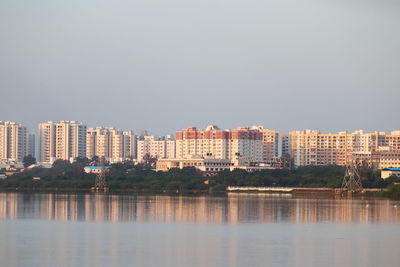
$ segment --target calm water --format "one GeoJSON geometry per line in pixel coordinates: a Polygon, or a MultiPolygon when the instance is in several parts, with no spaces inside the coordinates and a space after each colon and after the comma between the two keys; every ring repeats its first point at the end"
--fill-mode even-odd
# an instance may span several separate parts
{"type": "Polygon", "coordinates": [[[0,266],[212,266],[400,266],[400,203],[387,200],[333,199],[322,198],[318,199],[297,198],[289,195],[247,194],[230,194],[221,197],[201,196],[147,196],[84,194],[52,194],[0,193],[0,266]]]}

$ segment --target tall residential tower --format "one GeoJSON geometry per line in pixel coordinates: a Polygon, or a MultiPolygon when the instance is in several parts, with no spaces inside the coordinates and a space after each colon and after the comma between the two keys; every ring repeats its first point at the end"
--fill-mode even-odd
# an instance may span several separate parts
{"type": "Polygon", "coordinates": [[[0,121],[0,161],[7,161],[22,162],[24,157],[28,154],[28,144],[27,139],[28,137],[27,128],[15,122],[5,121],[0,121]]]}
{"type": "Polygon", "coordinates": [[[121,162],[127,160],[132,159],[136,157],[135,149],[136,145],[136,138],[134,135],[133,131],[121,131],[114,128],[100,127],[92,128],[87,130],[86,145],[87,145],[86,154],[87,158],[93,158],[94,156],[103,157],[111,163],[121,162]]]}
{"type": "Polygon", "coordinates": [[[48,122],[39,124],[39,162],[52,163],[58,159],[67,160],[71,161],[77,157],[86,157],[86,125],[76,121],[66,121],[54,122],[50,121],[48,122]]]}

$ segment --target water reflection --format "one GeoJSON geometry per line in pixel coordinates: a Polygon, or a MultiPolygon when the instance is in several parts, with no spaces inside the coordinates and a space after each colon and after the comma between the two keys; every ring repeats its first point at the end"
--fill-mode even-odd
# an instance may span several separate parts
{"type": "Polygon", "coordinates": [[[65,221],[111,221],[162,222],[219,223],[243,223],[247,222],[266,223],[284,222],[297,223],[315,223],[326,222],[349,223],[400,223],[400,204],[389,200],[367,199],[331,199],[323,198],[315,199],[294,197],[290,195],[258,194],[244,194],[230,193],[226,196],[219,197],[203,196],[166,196],[162,195],[154,196],[117,195],[107,194],[67,194],[15,193],[0,193],[0,219],[35,219],[65,221]]]}

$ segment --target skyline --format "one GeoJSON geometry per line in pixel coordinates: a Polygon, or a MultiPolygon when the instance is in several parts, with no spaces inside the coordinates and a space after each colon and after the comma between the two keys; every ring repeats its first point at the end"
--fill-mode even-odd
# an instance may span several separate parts
{"type": "Polygon", "coordinates": [[[282,266],[398,266],[400,254],[392,252],[400,243],[400,235],[395,234],[400,227],[400,0],[34,0],[0,0],[0,241],[0,256],[4,266],[141,266],[145,267],[282,266]]]}
{"type": "Polygon", "coordinates": [[[32,2],[3,0],[0,4],[0,112],[2,119],[20,122],[32,129],[45,118],[54,121],[78,118],[92,127],[100,125],[137,130],[146,129],[155,134],[164,134],[193,125],[204,126],[210,123],[229,129],[240,125],[260,125],[285,132],[294,129],[320,129],[325,132],[362,129],[369,131],[380,129],[386,131],[396,129],[400,121],[397,108],[400,95],[400,37],[397,33],[400,22],[400,1],[342,1],[292,0],[259,2],[235,1],[193,1],[173,0],[168,3],[158,0],[143,3],[136,1],[73,1],[64,2],[45,0],[32,2]]]}
{"type": "Polygon", "coordinates": [[[171,132],[167,132],[155,133],[147,129],[122,128],[117,127],[112,125],[106,125],[102,124],[98,125],[91,125],[83,121],[75,119],[69,120],[42,120],[32,128],[28,126],[30,124],[26,124],[20,121],[14,121],[0,118],[0,122],[11,122],[19,124],[22,126],[26,127],[29,133],[38,134],[38,129],[40,124],[46,123],[51,121],[56,123],[62,121],[75,121],[82,124],[87,126],[88,129],[105,128],[113,128],[117,130],[124,131],[133,131],[135,135],[140,135],[142,131],[146,131],[151,136],[161,136],[174,135],[178,132],[184,130],[191,127],[195,127],[199,129],[204,129],[209,126],[217,126],[223,131],[227,130],[231,130],[242,127],[257,127],[261,126],[266,130],[274,130],[281,134],[287,134],[291,132],[298,131],[304,131],[309,130],[314,131],[318,131],[325,134],[337,133],[346,131],[349,133],[353,133],[357,131],[363,131],[366,133],[372,133],[376,131],[381,132],[389,133],[394,132],[399,132],[400,128],[394,128],[386,130],[378,129],[372,130],[372,131],[360,128],[355,128],[351,130],[345,129],[329,131],[325,131],[321,129],[313,128],[305,128],[291,129],[287,131],[282,131],[279,129],[270,128],[260,124],[252,124],[238,125],[229,128],[225,127],[221,127],[220,125],[216,124],[209,123],[204,125],[188,125],[179,129],[176,129],[171,132]]]}

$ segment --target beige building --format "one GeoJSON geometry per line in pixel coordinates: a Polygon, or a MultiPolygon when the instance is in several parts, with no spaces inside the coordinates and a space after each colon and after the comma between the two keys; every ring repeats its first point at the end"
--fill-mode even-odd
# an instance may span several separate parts
{"type": "Polygon", "coordinates": [[[183,159],[163,159],[157,160],[156,167],[156,171],[167,171],[174,168],[182,169],[186,167],[194,167],[201,171],[204,176],[212,176],[217,174],[222,171],[226,170],[243,169],[250,172],[264,170],[269,169],[273,169],[272,167],[263,165],[253,166],[247,166],[235,165],[235,163],[227,159],[203,158],[197,158],[193,158],[183,159]]]}
{"type": "Polygon", "coordinates": [[[382,149],[382,147],[379,151],[375,151],[371,153],[371,160],[372,164],[371,165],[379,169],[392,168],[400,168],[400,150],[390,150],[382,149]]]}
{"type": "Polygon", "coordinates": [[[142,162],[146,154],[154,158],[161,159],[172,159],[176,157],[176,145],[175,141],[173,137],[169,135],[164,137],[148,136],[140,136],[137,142],[137,158],[138,162],[142,162]]]}
{"type": "Polygon", "coordinates": [[[292,157],[296,166],[317,165],[346,165],[350,160],[350,154],[354,148],[352,135],[346,132],[342,132],[335,134],[323,134],[315,130],[306,130],[302,131],[294,131],[289,133],[290,144],[289,153],[292,157]]]}
{"type": "Polygon", "coordinates": [[[259,130],[262,134],[263,154],[263,162],[266,163],[271,164],[275,162],[278,158],[279,146],[279,132],[275,130],[264,129],[262,126],[254,126],[249,129],[255,130],[259,130]]]}
{"type": "Polygon", "coordinates": [[[126,160],[131,160],[135,158],[136,139],[134,135],[133,131],[121,131],[114,128],[101,127],[91,128],[87,129],[86,142],[86,158],[93,158],[94,156],[103,157],[111,163],[122,162],[126,160]]]}
{"type": "Polygon", "coordinates": [[[5,121],[0,121],[0,161],[5,162],[10,162],[8,161],[17,162],[22,162],[24,157],[28,154],[28,133],[26,127],[23,126],[15,122],[5,121]]]}
{"type": "Polygon", "coordinates": [[[251,165],[263,162],[263,150],[262,133],[258,130],[254,130],[247,127],[239,127],[234,130],[220,130],[217,126],[211,125],[204,130],[199,130],[195,127],[190,127],[176,133],[176,152],[177,158],[185,158],[202,157],[220,159],[228,159],[236,165],[251,165]]]}
{"type": "Polygon", "coordinates": [[[205,175],[213,175],[218,173],[219,171],[228,170],[235,164],[226,159],[213,159],[207,158],[209,159],[199,158],[192,158],[190,159],[161,159],[157,160],[156,167],[156,171],[167,171],[173,168],[177,168],[182,169],[186,167],[194,167],[198,169],[205,175]]]}
{"type": "Polygon", "coordinates": [[[67,160],[71,161],[77,157],[86,157],[86,125],[76,121],[66,121],[54,122],[50,121],[48,122],[39,124],[39,162],[52,163],[58,159],[67,160]]]}
{"type": "Polygon", "coordinates": [[[372,165],[372,154],[383,150],[392,151],[400,151],[400,132],[396,131],[389,134],[383,132],[365,133],[361,130],[352,133],[342,132],[331,134],[325,134],[315,130],[305,130],[303,131],[294,131],[289,133],[289,140],[285,141],[289,144],[289,153],[294,160],[296,166],[317,165],[336,165],[345,166],[355,159],[366,161],[372,165]]]}

